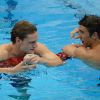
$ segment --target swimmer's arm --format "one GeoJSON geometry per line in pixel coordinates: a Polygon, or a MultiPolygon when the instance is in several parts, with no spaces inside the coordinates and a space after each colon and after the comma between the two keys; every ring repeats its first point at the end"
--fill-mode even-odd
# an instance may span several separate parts
{"type": "Polygon", "coordinates": [[[14,73],[13,68],[0,68],[0,73],[14,73]]]}
{"type": "Polygon", "coordinates": [[[70,57],[76,57],[75,53],[76,49],[80,47],[82,45],[77,44],[74,44],[70,45],[64,46],[64,48],[62,49],[65,54],[66,54],[70,57]]]}
{"type": "Polygon", "coordinates": [[[86,48],[82,46],[78,48],[77,48],[74,53],[75,53],[75,57],[85,60],[92,60],[94,58],[94,54],[93,50],[86,48]]]}
{"type": "Polygon", "coordinates": [[[69,45],[71,46],[66,46],[63,48],[64,52],[64,53],[68,54],[69,52],[69,56],[74,56],[72,57],[78,58],[84,61],[86,61],[86,62],[89,66],[93,68],[98,69],[100,70],[100,66],[97,64],[96,66],[96,63],[100,61],[97,60],[100,58],[97,57],[98,55],[94,53],[94,51],[88,48],[86,48],[82,46],[80,46],[77,48],[73,45],[69,45]],[[91,62],[92,62],[92,63],[91,64],[91,62]]]}
{"type": "Polygon", "coordinates": [[[12,73],[12,74],[22,71],[24,71],[32,69],[36,67],[35,65],[26,65],[22,62],[20,63],[14,67],[10,68],[5,68],[7,67],[3,68],[0,68],[0,73],[12,73]]]}
{"type": "Polygon", "coordinates": [[[87,62],[86,63],[86,64],[95,69],[100,70],[100,63],[98,62],[100,62],[99,58],[100,60],[100,58],[97,53],[96,54],[93,50],[89,49],[87,50],[86,48],[82,48],[81,46],[80,51],[79,49],[76,53],[76,56],[80,59],[87,62]]]}
{"type": "Polygon", "coordinates": [[[38,50],[40,57],[41,55],[39,62],[39,63],[44,64],[48,66],[57,66],[63,64],[62,60],[55,54],[48,49],[45,45],[41,44],[39,44],[39,47],[42,48],[38,50]]]}
{"type": "Polygon", "coordinates": [[[0,61],[6,60],[8,57],[8,52],[6,50],[0,49],[0,61]]]}
{"type": "Polygon", "coordinates": [[[15,73],[22,70],[21,69],[21,68],[23,64],[21,63],[23,62],[20,63],[14,67],[10,67],[6,68],[8,67],[0,68],[0,72],[3,73],[15,73]]]}
{"type": "Polygon", "coordinates": [[[83,59],[90,59],[93,55],[93,54],[92,50],[88,49],[81,45],[75,44],[66,46],[63,48],[63,52],[72,57],[83,59]]]}

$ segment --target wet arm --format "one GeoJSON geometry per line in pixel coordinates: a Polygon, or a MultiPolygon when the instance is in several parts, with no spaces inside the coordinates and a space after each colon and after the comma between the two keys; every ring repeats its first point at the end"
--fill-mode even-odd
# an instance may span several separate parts
{"type": "Polygon", "coordinates": [[[91,57],[92,53],[92,50],[90,50],[81,45],[77,44],[72,44],[74,45],[69,45],[64,47],[63,50],[64,53],[72,57],[83,59],[89,59],[87,58],[91,57]]]}
{"type": "Polygon", "coordinates": [[[12,74],[22,71],[24,71],[35,68],[35,65],[26,65],[22,62],[20,63],[14,67],[5,68],[7,67],[3,68],[0,68],[0,73],[12,73],[12,74]]]}
{"type": "Polygon", "coordinates": [[[40,60],[39,63],[44,64],[46,64],[48,66],[57,66],[63,64],[62,60],[55,54],[49,50],[46,46],[41,44],[40,47],[43,48],[39,51],[41,58],[40,56],[40,60]]]}

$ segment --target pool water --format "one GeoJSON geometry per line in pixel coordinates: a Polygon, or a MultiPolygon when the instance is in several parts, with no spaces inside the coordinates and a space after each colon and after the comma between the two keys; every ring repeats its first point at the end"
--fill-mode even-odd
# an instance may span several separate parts
{"type": "MultiPolygon", "coordinates": [[[[43,65],[38,65],[37,68],[31,71],[24,72],[12,75],[8,74],[1,73],[0,76],[0,98],[3,100],[100,100],[100,86],[96,85],[100,82],[99,78],[100,76],[100,72],[97,70],[91,68],[79,60],[75,59],[70,59],[62,66],[50,68],[46,67],[43,65]]],[[[9,43],[10,41],[10,32],[12,28],[16,22],[22,20],[27,20],[37,25],[39,37],[38,41],[45,44],[49,49],[55,53],[56,53],[60,52],[63,47],[68,44],[77,43],[81,43],[79,42],[81,41],[77,40],[70,39],[70,33],[75,27],[79,27],[77,23],[81,17],[85,14],[93,14],[100,15],[100,6],[99,8],[100,1],[98,0],[83,0],[85,1],[79,0],[0,0],[0,44],[9,43]]]]}

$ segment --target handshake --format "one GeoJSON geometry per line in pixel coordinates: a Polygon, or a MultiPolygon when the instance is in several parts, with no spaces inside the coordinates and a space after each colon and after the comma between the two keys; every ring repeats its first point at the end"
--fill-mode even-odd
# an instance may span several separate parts
{"type": "Polygon", "coordinates": [[[38,55],[34,54],[28,54],[24,57],[23,61],[25,65],[33,65],[39,63],[40,59],[40,57],[38,55]]]}

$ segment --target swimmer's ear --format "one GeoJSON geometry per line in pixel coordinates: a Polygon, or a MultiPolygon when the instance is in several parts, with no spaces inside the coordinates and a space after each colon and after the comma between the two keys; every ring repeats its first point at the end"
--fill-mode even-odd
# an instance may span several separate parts
{"type": "Polygon", "coordinates": [[[23,41],[20,39],[18,38],[20,37],[16,37],[16,43],[19,44],[23,41]]]}
{"type": "Polygon", "coordinates": [[[93,33],[92,37],[94,40],[98,40],[99,39],[98,34],[97,32],[94,32],[94,35],[93,33]]]}

